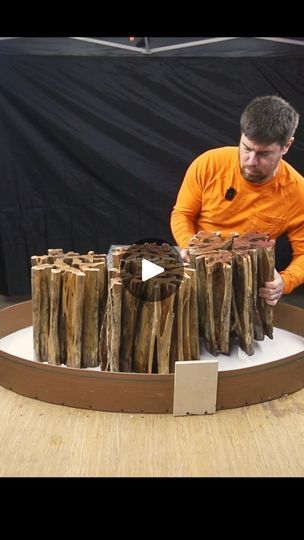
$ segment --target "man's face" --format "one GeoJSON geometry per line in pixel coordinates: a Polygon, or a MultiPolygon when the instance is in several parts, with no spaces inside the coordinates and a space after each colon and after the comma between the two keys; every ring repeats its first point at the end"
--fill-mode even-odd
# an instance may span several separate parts
{"type": "Polygon", "coordinates": [[[276,172],[280,160],[287,151],[291,143],[291,140],[286,146],[282,147],[277,143],[274,143],[267,145],[257,143],[251,140],[242,133],[239,147],[240,167],[243,177],[248,181],[254,183],[261,183],[272,178],[276,172]]]}

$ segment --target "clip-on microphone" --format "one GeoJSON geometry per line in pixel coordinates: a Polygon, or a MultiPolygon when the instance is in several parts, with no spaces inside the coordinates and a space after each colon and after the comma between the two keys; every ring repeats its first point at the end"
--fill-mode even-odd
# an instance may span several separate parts
{"type": "Polygon", "coordinates": [[[233,199],[237,192],[236,191],[233,187],[229,187],[226,192],[225,196],[225,200],[226,199],[230,201],[233,199]]]}

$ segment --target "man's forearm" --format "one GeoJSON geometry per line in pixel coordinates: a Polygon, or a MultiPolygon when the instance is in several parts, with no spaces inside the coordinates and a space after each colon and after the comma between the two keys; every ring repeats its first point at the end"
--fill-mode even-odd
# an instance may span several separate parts
{"type": "Polygon", "coordinates": [[[292,261],[287,268],[280,272],[280,274],[284,282],[283,294],[287,294],[291,292],[297,287],[304,283],[304,255],[299,255],[301,256],[294,257],[292,261]]]}
{"type": "Polygon", "coordinates": [[[172,211],[170,224],[171,226],[171,230],[175,240],[181,248],[188,248],[189,241],[196,232],[195,220],[175,209],[172,211]]]}

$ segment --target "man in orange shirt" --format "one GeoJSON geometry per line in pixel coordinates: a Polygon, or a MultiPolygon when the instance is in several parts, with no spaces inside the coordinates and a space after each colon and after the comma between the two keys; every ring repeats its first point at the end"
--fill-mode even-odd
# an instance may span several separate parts
{"type": "Polygon", "coordinates": [[[275,277],[273,281],[265,283],[258,293],[270,305],[275,305],[283,293],[288,294],[296,287],[304,283],[304,178],[290,165],[282,159],[289,149],[294,140],[294,134],[299,122],[299,115],[289,103],[277,96],[264,96],[253,99],[245,109],[240,120],[241,135],[239,147],[226,147],[209,150],[197,157],[189,166],[178,194],[177,200],[171,215],[171,229],[176,242],[181,248],[181,255],[184,261],[189,261],[188,245],[190,238],[200,230],[211,232],[220,231],[224,237],[233,232],[244,233],[248,231],[256,231],[269,233],[270,237],[275,239],[286,232],[291,244],[293,258],[290,264],[280,273],[275,270],[275,277]]]}

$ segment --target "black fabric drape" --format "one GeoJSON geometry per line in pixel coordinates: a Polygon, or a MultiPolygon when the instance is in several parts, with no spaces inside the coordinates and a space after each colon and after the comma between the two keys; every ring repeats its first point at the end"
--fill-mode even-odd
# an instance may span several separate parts
{"type": "Polygon", "coordinates": [[[0,155],[1,167],[0,190],[0,293],[8,295],[25,295],[30,293],[30,256],[46,253],[48,248],[61,247],[65,250],[107,252],[111,244],[129,244],[142,238],[159,237],[173,243],[169,225],[170,213],[187,166],[199,153],[216,146],[238,144],[240,114],[249,100],[258,95],[278,94],[290,101],[302,116],[302,123],[298,129],[295,143],[286,158],[299,172],[304,173],[303,134],[304,104],[303,96],[304,56],[252,58],[147,57],[108,57],[0,54],[0,155]]]}

